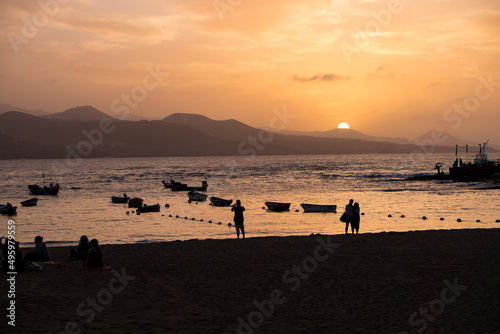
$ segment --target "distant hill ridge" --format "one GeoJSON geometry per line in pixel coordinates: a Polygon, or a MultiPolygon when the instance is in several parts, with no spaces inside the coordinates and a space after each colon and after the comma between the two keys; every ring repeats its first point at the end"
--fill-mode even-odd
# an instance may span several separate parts
{"type": "Polygon", "coordinates": [[[109,119],[116,120],[116,119],[105,113],[100,111],[92,106],[79,106],[72,108],[62,112],[51,114],[44,116],[44,117],[52,119],[67,120],[72,120],[89,121],[105,119],[105,118],[109,119]]]}

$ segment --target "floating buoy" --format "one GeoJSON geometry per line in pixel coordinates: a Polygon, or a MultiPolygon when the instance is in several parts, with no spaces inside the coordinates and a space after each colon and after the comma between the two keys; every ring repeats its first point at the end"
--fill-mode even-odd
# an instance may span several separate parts
{"type": "Polygon", "coordinates": [[[334,213],[337,213],[337,211],[334,211],[334,213]]]}
{"type": "Polygon", "coordinates": [[[477,219],[476,221],[477,223],[481,222],[481,220],[477,219]]]}
{"type": "Polygon", "coordinates": [[[174,217],[179,218],[179,216],[177,215],[174,217]]]}
{"type": "Polygon", "coordinates": [[[390,215],[389,213],[388,217],[392,217],[391,213],[390,215]]]}
{"type": "Polygon", "coordinates": [[[129,211],[127,211],[126,214],[129,214],[129,211]]]}
{"type": "Polygon", "coordinates": [[[364,211],[363,213],[362,211],[361,215],[365,215],[364,211]]]}
{"type": "Polygon", "coordinates": [[[164,214],[161,215],[164,216],[164,214]]]}
{"type": "Polygon", "coordinates": [[[198,205],[198,202],[195,202],[196,205],[198,205]]]}
{"type": "Polygon", "coordinates": [[[498,219],[494,222],[499,223],[500,223],[500,220],[498,219]]]}
{"type": "Polygon", "coordinates": [[[188,203],[191,204],[191,200],[188,200],[188,203]]]}
{"type": "Polygon", "coordinates": [[[208,223],[212,223],[212,220],[209,220],[208,223]]]}
{"type": "Polygon", "coordinates": [[[299,212],[298,208],[297,210],[296,208],[295,212],[299,212]]]}
{"type": "Polygon", "coordinates": [[[401,215],[401,218],[405,218],[405,215],[401,215]]]}
{"type": "Polygon", "coordinates": [[[262,207],[262,209],[265,209],[265,207],[262,207]]]}
{"type": "Polygon", "coordinates": [[[200,218],[200,222],[203,222],[205,220],[201,219],[200,218]]]}
{"type": "Polygon", "coordinates": [[[138,210],[136,214],[139,215],[140,215],[140,212],[138,210]]]}
{"type": "Polygon", "coordinates": [[[196,220],[194,219],[196,218],[191,218],[192,221],[196,220]]]}
{"type": "Polygon", "coordinates": [[[425,220],[428,218],[425,216],[423,216],[422,219],[425,220]]]}
{"type": "Polygon", "coordinates": [[[439,219],[442,221],[445,219],[442,217],[439,219]]]}
{"type": "Polygon", "coordinates": [[[463,221],[459,218],[458,217],[457,222],[461,222],[463,221]]]}
{"type": "Polygon", "coordinates": [[[172,215],[169,215],[169,217],[172,217],[172,215]]]}
{"type": "Polygon", "coordinates": [[[211,203],[209,203],[209,205],[214,205],[211,203]]]}
{"type": "Polygon", "coordinates": [[[183,218],[187,220],[188,218],[189,217],[185,217],[183,218]]]}
{"type": "Polygon", "coordinates": [[[230,223],[226,224],[229,226],[232,226],[232,224],[230,223]]]}
{"type": "Polygon", "coordinates": [[[165,207],[168,208],[171,206],[167,203],[166,205],[165,203],[165,207]]]}
{"type": "Polygon", "coordinates": [[[216,224],[220,225],[223,223],[219,222],[216,224]]]}
{"type": "Polygon", "coordinates": [[[135,211],[131,211],[131,213],[135,213],[135,211]]]}

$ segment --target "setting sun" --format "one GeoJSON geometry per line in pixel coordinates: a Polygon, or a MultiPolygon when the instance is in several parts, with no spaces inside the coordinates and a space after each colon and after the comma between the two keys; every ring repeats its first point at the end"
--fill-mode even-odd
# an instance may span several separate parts
{"type": "Polygon", "coordinates": [[[348,129],[350,128],[348,124],[344,122],[343,122],[339,124],[338,127],[340,129],[348,129]]]}

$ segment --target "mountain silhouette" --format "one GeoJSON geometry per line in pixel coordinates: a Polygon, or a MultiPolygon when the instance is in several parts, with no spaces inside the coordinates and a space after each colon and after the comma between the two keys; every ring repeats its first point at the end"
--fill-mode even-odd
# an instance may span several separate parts
{"type": "Polygon", "coordinates": [[[244,140],[249,136],[256,136],[260,130],[233,119],[227,120],[214,120],[202,115],[197,114],[179,113],[174,113],[164,118],[163,121],[174,124],[180,124],[187,125],[207,134],[228,140],[244,140]]]}
{"type": "Polygon", "coordinates": [[[0,114],[11,111],[17,111],[36,116],[42,116],[50,114],[42,110],[36,109],[38,110],[31,110],[14,106],[4,103],[0,103],[0,114]]]}
{"type": "Polygon", "coordinates": [[[380,137],[367,135],[353,129],[342,129],[336,128],[331,130],[325,131],[313,131],[309,132],[297,131],[286,131],[286,130],[281,133],[285,134],[294,135],[309,136],[327,138],[357,139],[369,141],[382,142],[386,142],[404,144],[412,144],[407,138],[389,137],[380,137]]]}
{"type": "Polygon", "coordinates": [[[106,119],[110,119],[114,120],[116,119],[106,114],[91,106],[79,106],[66,110],[62,112],[51,114],[44,116],[44,117],[52,119],[65,120],[73,120],[88,121],[106,119]]]}
{"type": "MultiPolygon", "coordinates": [[[[104,128],[101,120],[75,120],[39,117],[15,111],[0,114],[0,135],[2,154],[0,158],[5,159],[30,158],[72,158],[78,153],[81,158],[98,157],[152,157],[175,156],[235,156],[315,154],[362,153],[409,153],[417,149],[416,145],[369,141],[360,139],[319,137],[299,135],[284,135],[252,127],[235,120],[216,121],[202,115],[188,114],[173,114],[163,120],[143,121],[130,121],[110,120],[104,128]]],[[[450,152],[451,147],[437,147],[436,152],[450,152]]],[[[93,113],[100,117],[104,113],[93,113]]]]}

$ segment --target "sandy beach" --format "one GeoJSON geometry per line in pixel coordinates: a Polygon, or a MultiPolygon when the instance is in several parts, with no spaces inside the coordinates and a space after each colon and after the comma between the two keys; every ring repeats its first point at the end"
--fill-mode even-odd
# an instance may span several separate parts
{"type": "Polygon", "coordinates": [[[430,231],[350,235],[247,238],[243,240],[196,240],[149,244],[103,245],[106,268],[91,271],[82,269],[82,262],[68,262],[69,247],[50,247],[52,258],[64,264],[44,266],[42,271],[18,274],[15,279],[15,298],[8,299],[7,275],[2,275],[2,333],[345,333],[498,333],[500,329],[500,263],[500,229],[430,231]],[[15,327],[8,326],[7,308],[11,299],[15,301],[15,327]]]}

